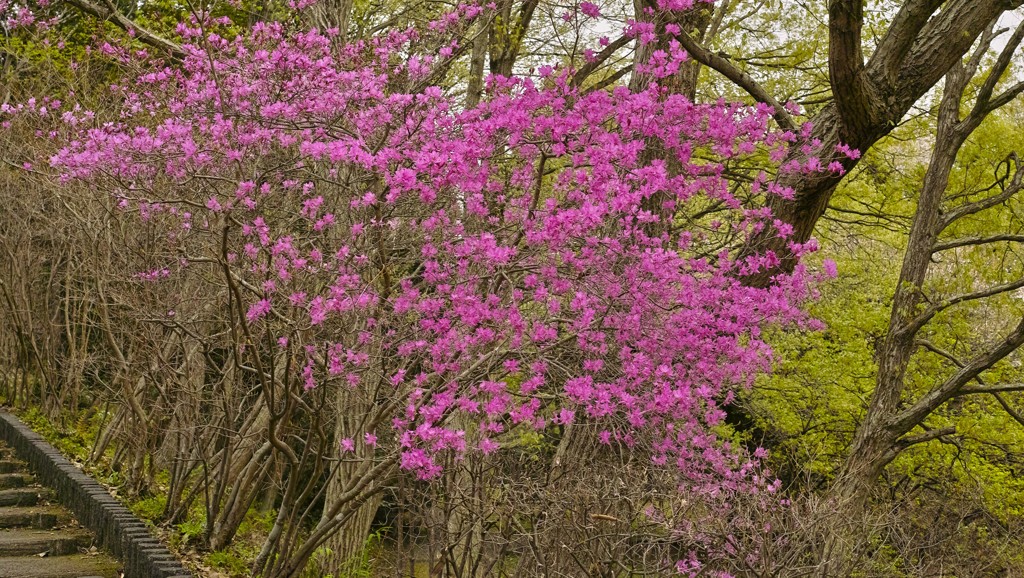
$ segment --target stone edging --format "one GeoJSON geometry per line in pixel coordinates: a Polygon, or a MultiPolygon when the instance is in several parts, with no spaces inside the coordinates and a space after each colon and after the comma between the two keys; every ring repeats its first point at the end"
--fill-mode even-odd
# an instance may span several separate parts
{"type": "Polygon", "coordinates": [[[80,523],[95,534],[98,546],[108,550],[124,564],[125,578],[193,578],[170,551],[152,535],[144,523],[113,497],[105,488],[70,462],[53,447],[11,413],[0,409],[0,438],[12,447],[20,458],[27,462],[41,484],[55,490],[58,500],[72,511],[80,523]]]}

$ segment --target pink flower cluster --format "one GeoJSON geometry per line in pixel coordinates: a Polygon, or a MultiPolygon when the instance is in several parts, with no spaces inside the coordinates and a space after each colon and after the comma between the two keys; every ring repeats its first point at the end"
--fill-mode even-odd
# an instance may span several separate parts
{"type": "MultiPolygon", "coordinates": [[[[308,389],[333,379],[352,388],[386,387],[392,433],[364,432],[362,441],[377,452],[398,451],[401,466],[427,479],[440,474],[442,453],[497,452],[507,435],[585,420],[601,427],[595,443],[622,444],[647,453],[654,463],[674,467],[694,488],[737,490],[756,478],[757,456],[743,456],[713,434],[737,388],[769,368],[771,352],[760,336],[766,324],[806,321],[799,306],[813,291],[802,269],[767,288],[744,287],[737,278],[778,262],[772,254],[737,257],[729,249],[773,222],[756,200],[767,194],[788,194],[757,174],[753,186],[739,192],[724,178],[725,162],[741,164],[763,150],[783,151],[797,136],[770,131],[770,110],[725,103],[697,104],[657,88],[582,92],[570,84],[570,71],[543,67],[539,78],[490,78],[480,106],[467,110],[439,87],[420,85],[436,60],[413,49],[481,11],[464,9],[425,29],[394,32],[336,50],[329,34],[261,23],[245,36],[229,39],[211,32],[187,45],[183,67],[152,69],[121,89],[123,115],[118,123],[97,124],[79,110],[64,114],[64,146],[50,161],[65,179],[90,182],[150,216],[145,226],[161,227],[170,246],[206,246],[215,255],[227,238],[226,261],[249,298],[245,319],[262,340],[303,356],[297,368],[308,389]]],[[[646,65],[656,75],[672,75],[686,54],[676,46],[646,65]]],[[[579,8],[589,18],[601,17],[596,5],[585,2],[579,8]]],[[[665,9],[689,8],[688,1],[658,2],[665,9]]],[[[340,448],[351,455],[359,438],[345,438],[340,448]]],[[[162,267],[140,277],[154,281],[165,277],[162,267]]],[[[826,170],[809,162],[791,170],[826,170]]]]}

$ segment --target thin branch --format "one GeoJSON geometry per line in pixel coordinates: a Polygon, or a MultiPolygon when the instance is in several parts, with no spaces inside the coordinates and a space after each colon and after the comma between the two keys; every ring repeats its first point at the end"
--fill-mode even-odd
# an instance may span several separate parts
{"type": "Polygon", "coordinates": [[[701,39],[701,42],[706,43],[713,40],[717,37],[726,13],[729,12],[731,0],[722,0],[718,5],[711,23],[701,39]]]}
{"type": "Polygon", "coordinates": [[[907,432],[924,419],[934,410],[953,397],[969,382],[979,377],[981,373],[988,369],[1024,344],[1024,318],[1011,333],[1004,338],[996,347],[964,364],[961,368],[942,383],[924,396],[911,406],[893,418],[888,425],[888,430],[896,432],[907,432]]]}
{"type": "Polygon", "coordinates": [[[576,72],[573,77],[571,83],[573,87],[578,87],[609,58],[618,50],[626,45],[634,39],[629,36],[624,35],[609,44],[576,72]]]}
{"type": "Polygon", "coordinates": [[[953,306],[963,303],[977,300],[1024,288],[1024,278],[1012,282],[1004,283],[973,292],[959,295],[943,300],[930,306],[923,312],[904,326],[901,331],[905,333],[915,333],[938,313],[953,306]]]}
{"type": "Polygon", "coordinates": [[[602,90],[615,83],[624,76],[632,71],[634,65],[630,64],[612,74],[591,86],[586,91],[590,92],[598,90],[602,90]]]}
{"type": "Polygon", "coordinates": [[[1024,383],[1008,383],[998,385],[975,387],[973,386],[961,388],[956,395],[985,394],[992,394],[1008,392],[1015,392],[1024,391],[1024,383]]]}
{"type": "Polygon", "coordinates": [[[992,392],[992,394],[1007,414],[1019,424],[1024,426],[1024,416],[1012,408],[999,393],[992,392]]]}
{"type": "MultiPolygon", "coordinates": [[[[1020,160],[1016,153],[1012,153],[1001,163],[1007,165],[1007,175],[1009,174],[1011,168],[1015,168],[1009,184],[1004,187],[1001,193],[972,203],[965,204],[951,211],[943,217],[940,229],[946,228],[953,222],[965,216],[980,212],[1006,201],[1021,191],[1024,181],[1024,170],[1022,170],[1020,160]]],[[[1004,181],[1008,176],[1004,176],[1004,181]]]]}
{"type": "Polygon", "coordinates": [[[921,434],[910,436],[906,436],[898,440],[896,444],[900,446],[904,449],[911,446],[933,440],[946,435],[954,434],[956,431],[956,426],[948,426],[941,428],[928,430],[921,434]]]}
{"type": "MultiPolygon", "coordinates": [[[[981,386],[965,386],[955,393],[953,397],[958,397],[963,395],[982,394],[990,394],[998,398],[1002,401],[998,393],[1024,391],[1024,383],[1009,383],[990,386],[979,376],[973,378],[981,386]]],[[[917,344],[950,361],[959,368],[962,368],[966,365],[950,353],[938,347],[926,340],[916,340],[917,344]]],[[[1011,409],[1004,405],[1008,413],[1017,414],[1011,409]]]]}
{"type": "Polygon", "coordinates": [[[991,112],[1007,104],[1021,94],[1024,90],[1024,81],[1022,81],[1017,83],[996,97],[992,99],[987,108],[986,113],[991,112]]]}
{"type": "Polygon", "coordinates": [[[911,436],[906,436],[899,439],[886,451],[883,460],[887,464],[893,460],[901,453],[909,447],[944,437],[956,433],[955,425],[936,429],[927,429],[924,433],[911,436]]]}
{"type": "MultiPolygon", "coordinates": [[[[977,117],[979,121],[1000,105],[993,106],[992,96],[997,84],[1010,65],[1013,56],[1024,39],[1024,21],[1016,29],[1011,37],[1003,48],[979,91],[975,104],[969,117],[977,117]]],[[[1006,95],[1001,95],[996,99],[1002,101],[1006,95]]],[[[1022,84],[1018,83],[1010,92],[1022,84]]],[[[1006,102],[1013,99],[1012,95],[1006,102]]]]}
{"type": "Polygon", "coordinates": [[[180,45],[162,37],[140,25],[120,12],[110,0],[105,0],[106,6],[100,6],[88,0],[62,0],[66,3],[85,13],[89,14],[99,19],[108,21],[125,31],[131,33],[138,41],[168,53],[176,60],[183,60],[186,54],[180,45]]]}
{"type": "Polygon", "coordinates": [[[683,31],[676,36],[680,43],[693,58],[702,64],[720,73],[746,92],[757,101],[771,106],[773,110],[773,116],[780,127],[786,130],[796,130],[796,124],[784,107],[746,72],[736,67],[726,58],[713,53],[707,49],[683,31]]]}
{"type": "Polygon", "coordinates": [[[1000,234],[984,237],[970,237],[954,239],[936,244],[931,250],[932,254],[952,249],[969,246],[974,246],[1000,242],[1005,242],[1024,243],[1024,235],[1012,234],[1000,234]]]}
{"type": "Polygon", "coordinates": [[[951,353],[939,347],[930,341],[922,339],[915,340],[915,344],[928,350],[950,361],[959,368],[961,368],[965,365],[960,361],[951,353]]]}
{"type": "Polygon", "coordinates": [[[970,77],[974,76],[980,67],[984,58],[988,56],[992,41],[1008,29],[996,29],[998,18],[996,18],[990,27],[984,31],[979,39],[978,45],[973,53],[967,61],[966,68],[969,72],[970,77]]]}

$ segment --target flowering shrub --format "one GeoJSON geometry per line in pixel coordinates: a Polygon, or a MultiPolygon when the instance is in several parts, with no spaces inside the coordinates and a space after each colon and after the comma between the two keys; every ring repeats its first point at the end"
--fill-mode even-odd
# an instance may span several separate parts
{"type": "MultiPolygon", "coordinates": [[[[4,108],[5,122],[20,113],[45,117],[55,150],[48,163],[61,183],[87,185],[122,227],[138,228],[146,246],[120,246],[146,266],[120,273],[144,295],[140,309],[170,298],[181,279],[211,288],[196,311],[226,308],[227,329],[187,327],[195,311],[139,311],[136,317],[200,332],[230,332],[235,366],[259,380],[265,403],[278,421],[296,402],[315,415],[311,399],[326,386],[352,392],[351,423],[334,443],[344,463],[392,464],[424,480],[437,479],[447,464],[493,455],[525,432],[558,430],[584,422],[594,444],[634,454],[675,478],[688,495],[699,494],[720,505],[731,495],[775,490],[778,486],[758,464],[764,453],[732,447],[716,434],[737,389],[770,368],[771,352],[760,336],[765,324],[810,323],[800,309],[815,280],[800,267],[766,288],[744,286],[740,280],[779,263],[774,253],[737,249],[767,227],[786,239],[792,229],[763,209],[766,196],[791,194],[774,183],[773,172],[825,172],[810,145],[799,162],[788,156],[790,144],[810,136],[771,130],[772,109],[728,103],[696,104],[653,83],[638,93],[622,87],[591,91],[574,81],[572,66],[544,66],[519,77],[490,76],[478,104],[467,107],[438,81],[463,51],[459,40],[495,7],[466,4],[422,27],[387,31],[368,39],[340,44],[335,30],[304,30],[280,23],[262,23],[235,37],[229,21],[199,16],[178,26],[184,59],[166,66],[140,52],[104,43],[100,51],[137,71],[115,87],[117,118],[46,98],[4,108]]],[[[634,69],[657,80],[673,76],[688,56],[671,40],[634,69]]],[[[625,33],[643,45],[674,29],[656,26],[652,21],[628,22],[625,33]]],[[[600,7],[584,2],[562,19],[578,23],[602,20],[600,7]]],[[[275,562],[282,577],[301,567],[315,543],[294,562],[275,562]]],[[[275,423],[268,428],[274,451],[290,452],[275,423]]],[[[648,503],[649,520],[677,524],[648,503]]],[[[310,541],[322,540],[331,530],[321,522],[310,541]]],[[[688,10],[691,2],[675,2],[658,10],[688,10]]],[[[690,558],[677,569],[696,572],[700,562],[690,558]]],[[[586,64],[594,61],[595,50],[582,51],[586,64]]],[[[797,255],[815,247],[790,244],[797,255]]]]}
{"type": "MultiPolygon", "coordinates": [[[[331,32],[295,32],[279,24],[258,24],[249,35],[227,40],[210,31],[217,23],[180,27],[188,57],[181,66],[153,69],[117,90],[124,104],[120,121],[98,125],[82,110],[64,112],[67,144],[50,160],[65,179],[85,180],[113,194],[123,215],[159,229],[168,247],[166,262],[136,275],[154,283],[205,258],[218,261],[239,289],[252,348],[270,345],[302,354],[301,376],[307,390],[334,379],[351,388],[388,388],[379,394],[394,410],[389,423],[361,433],[373,440],[390,426],[402,467],[426,479],[439,475],[438,452],[493,452],[510,427],[538,428],[583,419],[606,424],[595,443],[632,445],[645,438],[654,464],[675,466],[693,484],[734,489],[751,471],[709,431],[721,421],[733,387],[768,369],[769,350],[759,337],[763,324],[801,319],[799,304],[809,293],[801,270],[766,289],[743,287],[736,278],[773,263],[772,254],[735,259],[722,241],[752,234],[771,216],[744,203],[723,177],[725,163],[768,147],[779,160],[791,135],[769,131],[770,110],[730,104],[697,105],[678,95],[661,95],[656,86],[635,95],[623,88],[584,93],[571,86],[567,71],[543,67],[534,78],[489,78],[487,98],[475,109],[463,110],[430,81],[435,58],[410,52],[414,42],[478,15],[484,8],[467,5],[425,31],[405,30],[332,50],[331,32]],[[724,208],[715,221],[688,220],[687,207],[708,199],[724,208]],[[472,419],[471,431],[451,426],[457,413],[472,419]],[[645,155],[655,141],[668,158],[645,155]]],[[[754,180],[752,194],[766,188],[764,172],[754,180]]],[[[656,54],[669,75],[672,55],[656,54]]]]}

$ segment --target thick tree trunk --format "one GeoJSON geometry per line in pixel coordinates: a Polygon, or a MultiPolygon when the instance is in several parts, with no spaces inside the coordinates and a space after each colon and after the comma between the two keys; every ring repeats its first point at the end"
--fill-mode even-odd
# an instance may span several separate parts
{"type": "MultiPolygon", "coordinates": [[[[924,420],[981,372],[1024,343],[1024,322],[1000,344],[967,363],[956,362],[959,371],[917,399],[907,400],[905,375],[918,344],[916,337],[931,317],[924,312],[935,302],[925,296],[925,285],[940,233],[957,218],[954,214],[944,215],[942,210],[950,175],[961,147],[990,111],[991,88],[1002,74],[1001,60],[1010,61],[1006,50],[989,76],[980,92],[975,107],[965,119],[960,118],[965,92],[972,80],[993,36],[988,33],[966,66],[958,62],[947,75],[937,122],[936,140],[922,186],[893,300],[887,333],[879,353],[875,387],[864,419],[858,427],[849,454],[832,487],[838,523],[829,533],[819,575],[825,576],[839,575],[840,568],[851,568],[857,561],[857,535],[869,527],[859,523],[867,512],[872,491],[884,468],[907,447],[951,433],[954,428],[932,429],[916,436],[908,436],[916,427],[924,427],[924,420]]],[[[1011,40],[1010,52],[1024,37],[1024,25],[1011,40]]]]}
{"type": "MultiPolygon", "coordinates": [[[[709,4],[696,3],[694,8],[681,12],[658,11],[655,23],[659,33],[655,42],[637,46],[633,59],[634,63],[633,72],[630,79],[629,87],[632,92],[644,91],[654,80],[650,75],[637,71],[637,65],[646,62],[653,52],[660,50],[668,53],[671,36],[664,33],[664,26],[668,24],[677,25],[686,34],[700,38],[704,36],[712,20],[713,11],[709,4]]],[[[668,94],[683,94],[691,100],[695,99],[697,83],[701,62],[691,59],[681,65],[678,73],[669,78],[659,80],[659,86],[668,94]]],[[[651,20],[647,10],[657,7],[651,0],[634,0],[634,15],[637,21],[651,20]]]]}
{"type": "Polygon", "coordinates": [[[351,15],[354,5],[354,0],[320,0],[307,8],[306,16],[308,24],[326,30],[334,27],[338,30],[337,43],[344,44],[347,40],[347,36],[351,15]]]}
{"type": "Polygon", "coordinates": [[[327,547],[331,552],[328,570],[335,576],[361,575],[369,568],[363,568],[365,562],[364,557],[373,554],[366,549],[371,546],[369,539],[372,522],[383,498],[378,494],[362,504],[349,520],[338,530],[332,539],[328,541],[327,547]]]}
{"type": "MultiPolygon", "coordinates": [[[[859,162],[836,150],[836,145],[843,144],[864,152],[894,129],[914,104],[959,62],[996,17],[1005,11],[1020,6],[1024,0],[954,0],[947,2],[907,0],[866,65],[860,50],[862,17],[859,0],[830,0],[830,79],[835,102],[810,119],[813,129],[809,141],[816,139],[822,141],[817,154],[825,167],[837,160],[849,171],[859,162]],[[933,14],[944,3],[941,13],[933,14]]],[[[768,203],[775,217],[794,226],[794,236],[789,239],[781,239],[770,229],[755,237],[744,249],[745,253],[772,251],[781,258],[781,265],[743,280],[751,286],[767,286],[775,275],[792,271],[796,263],[788,246],[789,241],[806,242],[811,236],[816,224],[827,208],[830,198],[843,176],[830,172],[782,175],[779,184],[793,188],[793,199],[773,198],[768,203]]],[[[804,157],[797,146],[793,158],[804,157]]]]}

